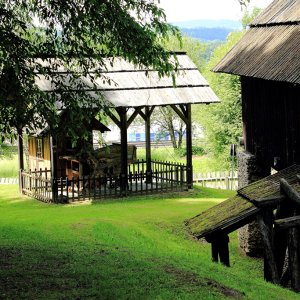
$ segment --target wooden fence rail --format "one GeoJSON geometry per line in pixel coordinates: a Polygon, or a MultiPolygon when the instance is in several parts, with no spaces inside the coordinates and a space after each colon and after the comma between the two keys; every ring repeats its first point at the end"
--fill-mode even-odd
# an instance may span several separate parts
{"type": "Polygon", "coordinates": [[[165,167],[161,166],[157,169],[151,172],[147,172],[143,163],[139,163],[134,167],[130,171],[127,178],[123,175],[109,175],[96,177],[88,176],[74,178],[57,178],[51,179],[47,170],[44,171],[38,170],[28,172],[22,171],[22,189],[23,193],[36,198],[45,202],[71,202],[80,200],[93,200],[139,194],[158,193],[169,191],[179,191],[187,189],[186,176],[186,170],[185,166],[175,167],[168,165],[165,167]],[[121,186],[125,186],[127,189],[121,189],[121,186]]]}
{"type": "MultiPolygon", "coordinates": [[[[238,187],[238,179],[236,170],[233,174],[229,171],[220,172],[198,173],[194,174],[193,182],[202,186],[207,187],[222,189],[229,189],[236,190],[238,187]]],[[[179,181],[181,177],[181,182],[186,182],[186,171],[185,166],[176,166],[172,167],[166,172],[167,168],[163,169],[162,168],[157,161],[155,166],[156,168],[152,176],[154,176],[154,180],[161,181],[173,182],[179,181]]],[[[141,175],[147,178],[146,165],[140,163],[139,166],[130,166],[129,171],[129,186],[131,191],[136,184],[137,180],[141,173],[145,175],[141,175]]],[[[18,184],[18,178],[0,178],[0,184],[18,184]]],[[[37,174],[41,176],[43,173],[45,178],[50,178],[50,170],[44,171],[36,170],[31,172],[32,175],[37,174]]],[[[107,181],[115,181],[113,180],[108,177],[107,181]]]]}

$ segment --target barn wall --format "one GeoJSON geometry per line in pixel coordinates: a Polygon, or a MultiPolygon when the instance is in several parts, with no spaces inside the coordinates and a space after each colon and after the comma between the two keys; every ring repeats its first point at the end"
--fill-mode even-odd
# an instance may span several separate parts
{"type": "Polygon", "coordinates": [[[270,81],[260,79],[245,77],[241,77],[242,88],[243,110],[243,119],[246,150],[255,155],[259,161],[278,170],[295,163],[300,163],[300,85],[295,85],[290,83],[270,81]],[[274,158],[279,157],[278,163],[274,166],[274,158]]]}

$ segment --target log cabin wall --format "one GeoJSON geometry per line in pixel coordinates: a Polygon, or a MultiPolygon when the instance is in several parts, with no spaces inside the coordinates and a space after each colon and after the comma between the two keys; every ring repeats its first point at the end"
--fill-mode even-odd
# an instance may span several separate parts
{"type": "Polygon", "coordinates": [[[242,76],[241,78],[244,134],[246,151],[255,155],[260,162],[279,170],[296,163],[300,163],[300,85],[290,83],[266,80],[242,76]]]}
{"type": "Polygon", "coordinates": [[[50,170],[50,140],[49,136],[44,136],[46,137],[29,137],[28,140],[29,165],[29,167],[31,170],[43,168],[44,169],[46,168],[50,170]],[[38,144],[38,140],[42,142],[42,154],[39,153],[38,144]]]}

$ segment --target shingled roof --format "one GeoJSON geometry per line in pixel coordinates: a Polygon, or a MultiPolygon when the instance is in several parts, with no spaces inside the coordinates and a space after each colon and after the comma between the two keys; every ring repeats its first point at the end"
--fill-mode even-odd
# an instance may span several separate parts
{"type": "MultiPolygon", "coordinates": [[[[172,78],[168,77],[159,78],[157,71],[140,66],[136,66],[120,58],[115,58],[111,66],[111,60],[107,60],[107,66],[103,71],[106,81],[101,78],[96,79],[96,90],[102,92],[105,100],[115,107],[161,106],[166,105],[173,104],[206,103],[219,102],[218,98],[209,86],[208,82],[201,74],[195,65],[185,53],[181,52],[176,54],[180,65],[178,74],[176,76],[176,87],[174,87],[172,78]],[[110,85],[107,80],[110,80],[110,85]]],[[[42,91],[50,92],[54,90],[51,80],[42,75],[38,75],[35,82],[42,91]]],[[[95,87],[86,78],[82,78],[86,85],[92,88],[86,92],[93,93],[95,87]]],[[[66,74],[66,81],[70,75],[63,70],[59,71],[66,74]]]]}
{"type": "Polygon", "coordinates": [[[295,83],[300,85],[300,0],[275,0],[250,24],[250,28],[237,44],[232,48],[222,60],[212,71],[265,79],[295,83]]]}

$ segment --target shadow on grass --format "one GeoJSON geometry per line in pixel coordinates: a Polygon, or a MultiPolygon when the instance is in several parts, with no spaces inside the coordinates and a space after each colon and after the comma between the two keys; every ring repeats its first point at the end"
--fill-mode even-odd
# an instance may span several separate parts
{"type": "Polygon", "coordinates": [[[124,202],[147,201],[159,200],[184,199],[196,199],[200,200],[203,199],[203,201],[209,202],[209,199],[226,199],[235,195],[237,193],[234,191],[222,190],[203,187],[195,186],[192,190],[180,192],[174,192],[162,193],[143,195],[137,195],[126,197],[121,198],[121,197],[110,199],[92,200],[92,205],[106,204],[110,204],[121,201],[124,202]]]}
{"type": "Polygon", "coordinates": [[[240,298],[240,293],[210,280],[199,277],[198,275],[174,266],[159,258],[153,259],[145,257],[138,252],[133,254],[132,250],[95,242],[94,244],[86,245],[77,242],[71,243],[47,238],[42,234],[36,231],[29,231],[12,228],[7,228],[12,236],[18,236],[22,235],[25,242],[9,243],[0,246],[0,276],[1,280],[0,291],[0,298],[11,299],[127,299],[161,298],[168,299],[191,297],[196,298],[209,294],[210,299],[221,299],[229,294],[234,298],[240,298]]]}

